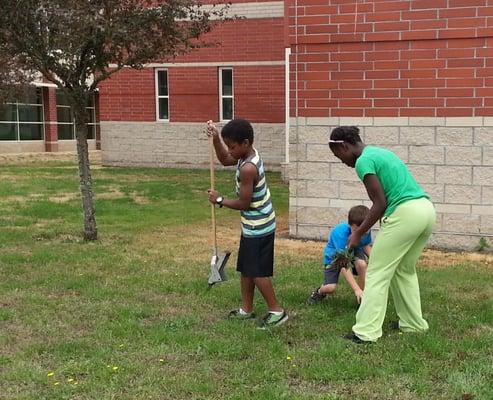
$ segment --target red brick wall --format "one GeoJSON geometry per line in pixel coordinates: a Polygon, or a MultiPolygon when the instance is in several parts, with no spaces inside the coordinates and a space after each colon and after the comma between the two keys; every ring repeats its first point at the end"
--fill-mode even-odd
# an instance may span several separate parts
{"type": "MultiPolygon", "coordinates": [[[[234,87],[235,116],[245,118],[255,122],[284,122],[284,66],[238,66],[233,67],[234,87]]],[[[202,122],[210,119],[219,120],[219,90],[218,67],[176,67],[168,69],[170,116],[170,122],[202,122]]],[[[155,121],[154,69],[149,68],[139,71],[126,69],[116,74],[111,80],[102,86],[100,98],[100,115],[101,121],[155,121]]]]}
{"type": "Polygon", "coordinates": [[[403,0],[399,1],[379,0],[332,0],[328,6],[326,0],[298,0],[296,8],[294,0],[289,0],[289,39],[293,50],[291,70],[292,91],[291,96],[292,115],[296,114],[296,94],[298,101],[297,116],[425,116],[430,117],[453,116],[493,116],[493,0],[403,0]],[[294,90],[297,84],[298,93],[294,90]]]}
{"type": "MultiPolygon", "coordinates": [[[[207,41],[221,44],[213,47],[203,48],[164,62],[195,63],[277,61],[284,61],[284,27],[282,18],[269,18],[256,20],[241,20],[220,25],[204,38],[207,41]]],[[[235,101],[235,115],[250,119],[253,122],[284,122],[284,65],[275,66],[233,66],[235,101]]],[[[218,67],[177,67],[168,69],[170,104],[170,122],[201,122],[211,118],[217,121],[219,113],[218,67]]],[[[102,84],[100,90],[100,111],[101,121],[156,121],[154,69],[148,68],[140,71],[124,69],[102,84]]]]}

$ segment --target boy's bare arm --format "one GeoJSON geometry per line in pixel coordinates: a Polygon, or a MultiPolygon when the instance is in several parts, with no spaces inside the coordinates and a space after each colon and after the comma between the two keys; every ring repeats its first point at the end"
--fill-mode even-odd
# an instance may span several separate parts
{"type": "Polygon", "coordinates": [[[351,271],[345,268],[341,268],[341,272],[344,277],[350,286],[353,290],[359,304],[361,301],[361,299],[363,295],[363,292],[357,283],[351,271]]]}
{"type": "Polygon", "coordinates": [[[215,149],[216,155],[218,159],[222,165],[227,166],[235,165],[238,162],[232,157],[231,157],[226,146],[221,140],[218,129],[210,119],[207,123],[207,127],[206,132],[208,136],[213,138],[213,144],[215,149]]]}
{"type": "MultiPolygon", "coordinates": [[[[222,205],[229,208],[237,210],[245,210],[249,208],[251,202],[253,190],[254,183],[257,176],[257,168],[251,163],[247,163],[240,169],[240,183],[239,196],[237,199],[233,199],[223,198],[222,205]]],[[[209,201],[214,204],[216,203],[216,200],[219,195],[218,191],[209,190],[209,201]]]]}
{"type": "Polygon", "coordinates": [[[363,247],[363,250],[366,255],[369,256],[371,252],[372,248],[372,246],[371,245],[367,245],[363,247]]]}

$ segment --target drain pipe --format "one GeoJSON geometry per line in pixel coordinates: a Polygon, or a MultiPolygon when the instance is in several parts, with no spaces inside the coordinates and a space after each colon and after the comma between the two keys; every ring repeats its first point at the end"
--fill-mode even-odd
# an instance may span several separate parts
{"type": "Polygon", "coordinates": [[[289,60],[291,52],[291,48],[285,48],[285,158],[282,169],[283,174],[282,178],[285,182],[289,181],[288,170],[289,172],[289,154],[290,132],[290,67],[289,60]]]}

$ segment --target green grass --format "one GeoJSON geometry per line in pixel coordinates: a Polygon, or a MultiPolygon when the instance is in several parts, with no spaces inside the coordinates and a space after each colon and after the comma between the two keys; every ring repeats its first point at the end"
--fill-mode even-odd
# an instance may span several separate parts
{"type": "MultiPolygon", "coordinates": [[[[333,297],[314,307],[304,305],[309,292],[322,278],[320,263],[323,244],[307,246],[285,240],[277,240],[275,287],[282,303],[290,314],[289,322],[276,331],[258,331],[253,324],[226,320],[225,315],[240,302],[239,283],[234,268],[236,251],[226,267],[231,279],[207,291],[206,286],[210,257],[210,208],[205,193],[208,187],[208,171],[155,169],[98,168],[93,171],[99,239],[96,243],[81,242],[82,219],[75,165],[55,163],[1,167],[0,199],[0,399],[131,399],[403,399],[493,399],[493,309],[492,294],[493,272],[490,265],[472,262],[451,265],[446,268],[420,267],[423,311],[431,327],[427,335],[401,334],[385,329],[383,338],[371,346],[357,346],[340,338],[351,329],[356,309],[355,299],[344,283],[333,297]]],[[[221,208],[217,213],[221,247],[237,250],[238,214],[221,208]]],[[[271,173],[268,177],[279,219],[286,222],[288,209],[288,187],[281,183],[279,174],[271,173]]],[[[233,172],[217,172],[217,186],[221,192],[233,195],[233,172]]],[[[265,312],[265,305],[257,295],[255,303],[257,313],[265,312]]],[[[396,319],[391,302],[386,319],[396,319]]]]}

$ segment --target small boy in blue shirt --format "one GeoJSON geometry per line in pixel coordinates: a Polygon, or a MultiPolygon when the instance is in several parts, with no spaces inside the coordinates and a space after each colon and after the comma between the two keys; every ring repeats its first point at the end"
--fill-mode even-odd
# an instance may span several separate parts
{"type": "Polygon", "coordinates": [[[334,227],[330,232],[328,241],[324,250],[324,284],[313,290],[307,301],[310,304],[315,304],[323,299],[329,294],[335,292],[340,274],[341,273],[353,290],[359,304],[363,295],[367,265],[367,261],[370,254],[372,241],[370,232],[365,233],[362,237],[358,245],[353,249],[355,259],[353,263],[352,269],[341,268],[339,269],[331,266],[338,252],[346,250],[349,237],[354,230],[359,227],[366,217],[369,211],[368,207],[361,205],[350,208],[348,215],[348,221],[340,223],[334,227]],[[354,278],[353,273],[357,274],[358,278],[358,283],[354,278]]]}

